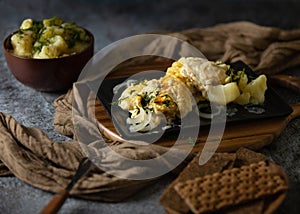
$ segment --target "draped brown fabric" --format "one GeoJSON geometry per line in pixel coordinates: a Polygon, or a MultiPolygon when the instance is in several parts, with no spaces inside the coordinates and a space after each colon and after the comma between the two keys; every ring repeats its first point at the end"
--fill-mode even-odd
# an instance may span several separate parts
{"type": "Polygon", "coordinates": [[[259,73],[273,74],[281,72],[286,69],[300,64],[300,30],[298,29],[288,31],[277,28],[260,26],[250,22],[234,22],[236,23],[223,24],[203,29],[193,29],[185,30],[180,33],[186,37],[188,41],[200,50],[201,50],[206,57],[211,60],[217,60],[233,62],[241,60],[252,68],[255,72],[259,73]]]}
{"type": "MultiPolygon", "coordinates": [[[[26,128],[9,115],[0,112],[0,175],[14,175],[20,179],[34,186],[47,191],[56,192],[66,187],[68,183],[74,174],[79,162],[85,155],[74,134],[74,127],[72,121],[72,100],[80,95],[71,90],[54,102],[55,110],[54,127],[61,133],[74,139],[68,142],[55,142],[47,137],[39,128],[26,128]]],[[[250,66],[256,73],[275,74],[300,63],[300,30],[285,31],[280,29],[260,26],[247,22],[234,23],[224,24],[202,29],[191,29],[180,32],[166,34],[173,35],[185,40],[192,44],[203,52],[208,59],[233,62],[241,60],[250,66]]],[[[103,201],[119,201],[133,194],[145,186],[151,184],[155,179],[137,181],[124,179],[109,175],[105,172],[95,168],[75,186],[71,193],[74,196],[103,201]]],[[[106,138],[106,143],[121,154],[132,159],[149,159],[158,157],[169,149],[152,144],[144,147],[126,142],[119,143],[106,138]]],[[[96,125],[83,118],[82,122],[92,129],[97,129],[96,125]]],[[[127,173],[139,173],[133,171],[129,168],[127,173]]]]}
{"type": "MultiPolygon", "coordinates": [[[[39,129],[35,128],[28,128],[21,125],[12,117],[0,112],[0,160],[3,162],[0,166],[0,171],[2,175],[6,175],[10,172],[22,180],[34,186],[47,191],[57,192],[67,186],[75,172],[81,159],[86,155],[79,143],[75,140],[67,142],[55,142],[48,138],[46,134],[39,129]]],[[[144,180],[132,180],[120,178],[107,173],[94,166],[90,173],[85,177],[72,189],[71,194],[77,197],[89,199],[114,202],[122,200],[155,181],[160,177],[144,180]]],[[[105,139],[111,149],[121,155],[134,160],[146,160],[158,157],[165,153],[168,149],[163,147],[150,144],[141,146],[127,142],[121,143],[105,139]]],[[[70,123],[72,120],[72,102],[74,94],[71,89],[67,94],[57,99],[54,103],[56,110],[54,122],[56,128],[64,134],[70,136],[74,136],[74,126],[70,123]]],[[[122,166],[125,161],[120,160],[116,160],[108,154],[104,155],[112,165],[122,166]]],[[[133,168],[125,168],[124,173],[133,174],[141,172],[133,168]]],[[[91,122],[82,119],[83,126],[90,130],[91,122]]],[[[176,159],[176,152],[174,157],[176,159]]]]}

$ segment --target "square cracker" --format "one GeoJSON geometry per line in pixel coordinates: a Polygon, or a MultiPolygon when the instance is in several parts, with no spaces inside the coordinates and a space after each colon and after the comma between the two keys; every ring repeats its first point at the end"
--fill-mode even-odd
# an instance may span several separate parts
{"type": "Polygon", "coordinates": [[[224,208],[233,207],[250,202],[254,200],[265,198],[287,190],[287,186],[285,180],[285,178],[278,174],[279,171],[276,165],[265,161],[262,161],[243,166],[239,168],[234,168],[192,179],[183,182],[179,182],[173,187],[185,202],[193,213],[198,214],[224,210],[224,208]]]}
{"type": "Polygon", "coordinates": [[[236,154],[226,153],[215,153],[212,157],[207,163],[203,165],[199,165],[199,160],[200,154],[196,155],[195,157],[180,174],[166,189],[160,199],[160,203],[164,206],[167,213],[189,213],[190,210],[178,193],[175,191],[174,187],[177,183],[186,181],[193,178],[205,176],[205,175],[223,171],[223,170],[232,168],[234,164],[236,158],[236,154]]]}

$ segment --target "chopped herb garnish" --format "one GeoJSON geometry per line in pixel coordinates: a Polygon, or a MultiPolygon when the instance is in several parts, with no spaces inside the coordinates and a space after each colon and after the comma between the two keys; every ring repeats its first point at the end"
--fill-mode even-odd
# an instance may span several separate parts
{"type": "Polygon", "coordinates": [[[88,45],[90,41],[90,38],[83,29],[79,27],[74,24],[64,23],[59,17],[54,17],[49,19],[45,19],[41,21],[38,21],[30,19],[25,19],[22,23],[17,33],[12,36],[11,42],[14,49],[14,53],[17,55],[35,58],[55,58],[68,55],[79,52],[85,49],[88,45]],[[42,49],[46,46],[49,46],[49,48],[42,49]]]}

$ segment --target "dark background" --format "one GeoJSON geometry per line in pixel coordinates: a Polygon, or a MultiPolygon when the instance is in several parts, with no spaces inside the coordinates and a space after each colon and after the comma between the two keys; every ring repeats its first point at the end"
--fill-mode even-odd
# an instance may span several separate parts
{"type": "Polygon", "coordinates": [[[244,20],[254,22],[261,25],[278,27],[286,29],[290,29],[300,27],[300,2],[297,0],[234,0],[206,0],[208,1],[194,0],[187,1],[179,0],[106,0],[50,0],[46,1],[42,0],[4,0],[0,1],[1,15],[0,25],[3,33],[10,29],[16,29],[25,17],[39,19],[56,15],[61,17],[67,21],[72,21],[89,29],[94,33],[97,40],[97,50],[111,42],[124,37],[144,32],[160,30],[180,30],[198,27],[206,27],[221,23],[244,20]]]}

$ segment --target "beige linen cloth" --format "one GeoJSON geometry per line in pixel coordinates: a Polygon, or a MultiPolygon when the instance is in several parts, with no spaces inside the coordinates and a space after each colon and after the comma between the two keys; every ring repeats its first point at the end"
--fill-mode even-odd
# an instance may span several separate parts
{"type": "MultiPolygon", "coordinates": [[[[57,192],[66,187],[75,172],[79,162],[85,155],[78,143],[77,139],[74,135],[74,127],[72,123],[72,100],[85,98],[71,89],[67,94],[57,99],[54,103],[56,109],[54,121],[55,128],[64,135],[74,137],[71,142],[55,142],[47,137],[40,129],[24,127],[9,115],[0,112],[0,176],[12,174],[27,183],[46,191],[57,192]]],[[[273,74],[278,73],[286,69],[300,64],[300,30],[291,30],[287,31],[282,29],[259,26],[248,22],[238,22],[234,23],[224,24],[202,29],[193,29],[167,34],[176,36],[187,41],[199,49],[209,60],[219,60],[233,62],[241,60],[250,66],[257,73],[273,74]]],[[[111,175],[94,167],[89,174],[78,182],[71,192],[73,196],[102,201],[121,201],[157,179],[152,179],[139,181],[123,179],[111,175]]],[[[152,144],[142,147],[126,142],[121,143],[106,138],[106,142],[115,151],[131,159],[152,159],[164,153],[169,149],[152,144]]],[[[82,118],[82,122],[87,124],[86,132],[98,128],[87,112],[83,112],[86,118],[82,118]]],[[[134,169],[127,168],[123,173],[140,173],[134,169]]],[[[123,164],[114,159],[111,164],[123,164]]]]}

